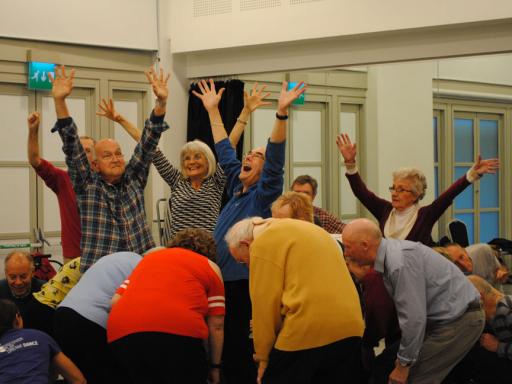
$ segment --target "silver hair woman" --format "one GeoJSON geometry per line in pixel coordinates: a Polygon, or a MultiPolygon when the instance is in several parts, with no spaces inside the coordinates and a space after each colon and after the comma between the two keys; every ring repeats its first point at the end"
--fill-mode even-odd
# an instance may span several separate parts
{"type": "Polygon", "coordinates": [[[352,142],[347,134],[342,134],[337,137],[336,142],[339,150],[344,159],[347,171],[346,176],[355,195],[361,202],[374,216],[379,222],[380,228],[385,237],[418,241],[428,245],[432,244],[431,232],[434,225],[439,218],[452,203],[454,198],[475,181],[487,173],[495,173],[499,166],[499,161],[495,159],[482,160],[479,156],[469,171],[455,182],[443,193],[429,205],[420,207],[419,202],[425,195],[427,184],[424,174],[415,168],[404,168],[393,173],[393,183],[389,188],[391,195],[391,201],[380,198],[373,193],[369,191],[359,174],[356,165],[356,144],[352,142]]]}
{"type": "MultiPolygon", "coordinates": [[[[161,176],[166,182],[170,188],[171,192],[166,211],[162,243],[165,244],[172,239],[177,232],[186,228],[200,228],[213,232],[220,210],[221,200],[226,180],[222,168],[218,166],[213,153],[209,146],[200,140],[193,140],[185,144],[180,151],[180,169],[173,166],[158,148],[153,156],[153,163],[161,176]]],[[[252,112],[260,106],[267,104],[263,100],[268,94],[263,93],[264,87],[258,88],[255,84],[250,95],[244,92],[244,107],[229,137],[232,147],[236,146],[252,112]]],[[[141,136],[140,130],[122,116],[115,110],[113,100],[103,100],[99,106],[101,110],[98,114],[118,123],[138,142],[141,136]]]]}

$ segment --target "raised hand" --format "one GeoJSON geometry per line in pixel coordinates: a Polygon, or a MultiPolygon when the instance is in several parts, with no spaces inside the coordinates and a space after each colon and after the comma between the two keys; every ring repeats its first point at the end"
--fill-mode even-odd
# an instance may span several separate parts
{"type": "Polygon", "coordinates": [[[29,132],[37,135],[40,123],[40,113],[38,112],[33,112],[28,116],[27,120],[28,124],[29,132]]]}
{"type": "Polygon", "coordinates": [[[496,173],[499,168],[499,160],[497,159],[488,159],[482,160],[480,155],[478,155],[477,159],[473,165],[472,168],[479,176],[481,176],[487,173],[491,173],[492,174],[496,173]]]}
{"type": "Polygon", "coordinates": [[[336,139],[336,143],[338,148],[346,163],[354,163],[356,156],[357,152],[356,143],[352,143],[348,134],[342,134],[338,135],[336,139]]]}
{"type": "Polygon", "coordinates": [[[262,100],[267,97],[272,93],[268,92],[263,95],[262,94],[266,87],[266,85],[262,86],[259,90],[257,89],[258,83],[255,83],[251,91],[250,96],[244,89],[244,108],[248,108],[252,112],[258,108],[258,107],[267,105],[271,105],[271,102],[262,100]]]}
{"type": "Polygon", "coordinates": [[[110,98],[108,102],[104,99],[102,99],[101,103],[97,106],[99,107],[101,111],[96,112],[96,115],[105,117],[115,122],[119,122],[122,118],[122,116],[115,110],[113,100],[110,98]]]}
{"type": "Polygon", "coordinates": [[[307,85],[302,81],[295,85],[291,90],[287,91],[287,86],[288,84],[285,80],[282,84],[281,92],[278,101],[278,106],[277,113],[280,115],[287,115],[289,107],[295,99],[297,99],[300,95],[306,91],[307,85]]]}
{"type": "Polygon", "coordinates": [[[69,76],[66,75],[66,71],[65,66],[55,67],[55,76],[49,73],[50,82],[52,83],[52,95],[55,99],[62,100],[71,94],[73,87],[73,83],[75,72],[74,68],[71,70],[69,76]]]}
{"type": "Polygon", "coordinates": [[[155,95],[160,102],[166,102],[169,94],[168,85],[168,81],[170,77],[170,73],[166,75],[163,69],[160,69],[159,74],[157,74],[154,68],[150,66],[150,69],[145,72],[147,78],[152,87],[152,89],[155,95]]]}
{"type": "Polygon", "coordinates": [[[217,93],[213,79],[209,79],[209,85],[203,78],[198,84],[199,90],[200,88],[201,93],[199,93],[194,90],[191,92],[202,101],[203,105],[207,111],[211,111],[217,109],[221,99],[222,95],[226,88],[221,88],[217,93]]]}

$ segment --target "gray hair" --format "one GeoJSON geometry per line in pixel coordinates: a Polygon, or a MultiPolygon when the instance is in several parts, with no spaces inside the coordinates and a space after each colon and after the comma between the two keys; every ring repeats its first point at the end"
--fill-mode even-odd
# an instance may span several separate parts
{"type": "Polygon", "coordinates": [[[425,195],[427,187],[427,183],[426,178],[422,171],[416,168],[409,167],[407,168],[402,168],[392,173],[393,180],[402,179],[406,179],[412,181],[413,185],[412,186],[413,192],[417,197],[417,201],[421,200],[425,195]]]}
{"type": "Polygon", "coordinates": [[[186,177],[184,169],[184,159],[187,153],[196,152],[202,153],[205,157],[208,163],[208,172],[205,178],[212,176],[216,170],[216,160],[214,155],[211,149],[208,145],[203,142],[199,140],[194,140],[186,143],[182,148],[180,154],[181,171],[184,178],[186,177]]]}
{"type": "Polygon", "coordinates": [[[233,225],[228,231],[225,237],[225,240],[229,248],[239,248],[241,241],[246,240],[253,240],[254,236],[253,237],[254,221],[256,219],[263,219],[260,217],[251,217],[242,220],[233,225]]]}
{"type": "Polygon", "coordinates": [[[6,256],[6,257],[4,261],[4,267],[6,267],[8,262],[13,258],[18,259],[24,259],[29,262],[33,270],[35,269],[34,260],[32,256],[27,252],[16,250],[11,252],[6,256]]]}

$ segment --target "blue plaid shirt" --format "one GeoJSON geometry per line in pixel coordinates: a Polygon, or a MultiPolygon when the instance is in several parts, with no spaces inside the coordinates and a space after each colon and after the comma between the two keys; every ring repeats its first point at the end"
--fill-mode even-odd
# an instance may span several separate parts
{"type": "Polygon", "coordinates": [[[155,246],[149,226],[147,222],[144,204],[144,192],[153,155],[161,135],[169,126],[163,121],[163,116],[159,117],[152,114],[150,119],[146,120],[141,139],[137,145],[120,182],[114,185],[107,182],[98,174],[92,171],[78,136],[76,126],[71,117],[58,120],[54,129],[58,130],[63,142],[63,151],[66,156],[66,162],[71,180],[76,194],[79,208],[82,231],[81,246],[81,264],[80,269],[83,273],[102,256],[121,251],[130,251],[141,255],[147,250],[155,246]]]}

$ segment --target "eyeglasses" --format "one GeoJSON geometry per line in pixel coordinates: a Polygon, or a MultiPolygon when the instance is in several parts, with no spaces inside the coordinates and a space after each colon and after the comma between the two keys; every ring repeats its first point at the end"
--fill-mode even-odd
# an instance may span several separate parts
{"type": "Polygon", "coordinates": [[[264,154],[261,153],[256,151],[250,151],[244,155],[244,159],[246,157],[252,156],[250,157],[257,157],[263,160],[265,160],[265,158],[264,154]]]}
{"type": "Polygon", "coordinates": [[[399,193],[406,192],[413,193],[413,191],[411,190],[406,189],[399,187],[390,186],[389,189],[390,192],[394,192],[399,193]]]}

